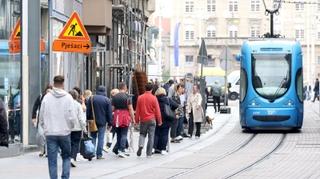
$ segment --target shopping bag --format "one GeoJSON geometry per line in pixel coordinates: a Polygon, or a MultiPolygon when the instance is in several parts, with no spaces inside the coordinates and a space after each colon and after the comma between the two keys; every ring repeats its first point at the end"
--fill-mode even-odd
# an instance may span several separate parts
{"type": "Polygon", "coordinates": [[[80,143],[80,153],[83,157],[84,158],[89,160],[90,162],[94,156],[95,158],[95,147],[92,141],[92,138],[87,135],[88,134],[83,134],[83,136],[80,143]]]}

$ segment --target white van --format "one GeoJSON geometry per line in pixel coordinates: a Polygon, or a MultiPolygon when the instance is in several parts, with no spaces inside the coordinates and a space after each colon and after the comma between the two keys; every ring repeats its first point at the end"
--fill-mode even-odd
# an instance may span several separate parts
{"type": "Polygon", "coordinates": [[[239,98],[240,86],[240,70],[237,70],[232,72],[228,75],[227,80],[228,78],[228,83],[230,83],[231,87],[229,89],[229,99],[232,100],[237,100],[239,98]]]}

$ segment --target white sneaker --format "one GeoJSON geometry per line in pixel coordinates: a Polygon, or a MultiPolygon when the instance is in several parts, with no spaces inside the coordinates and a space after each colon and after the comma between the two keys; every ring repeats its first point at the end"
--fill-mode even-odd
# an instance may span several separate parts
{"type": "Polygon", "coordinates": [[[163,150],[161,151],[161,155],[167,155],[169,153],[167,151],[163,150]]]}
{"type": "Polygon", "coordinates": [[[124,152],[119,152],[118,155],[120,158],[126,158],[126,154],[125,156],[124,152]]]}
{"type": "Polygon", "coordinates": [[[180,135],[175,138],[175,139],[181,141],[179,140],[183,140],[183,137],[180,135]]]}
{"type": "Polygon", "coordinates": [[[71,167],[76,167],[75,160],[73,159],[71,159],[70,163],[71,161],[71,167]]]}

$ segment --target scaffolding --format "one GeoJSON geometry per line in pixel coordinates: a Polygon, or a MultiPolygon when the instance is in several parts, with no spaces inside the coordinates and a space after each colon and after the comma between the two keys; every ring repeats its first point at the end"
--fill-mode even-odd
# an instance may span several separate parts
{"type": "Polygon", "coordinates": [[[145,6],[146,0],[113,0],[112,13],[112,26],[111,55],[111,63],[106,65],[109,69],[110,75],[110,84],[111,88],[117,87],[119,82],[126,82],[131,90],[131,80],[133,71],[139,67],[142,71],[146,71],[146,33],[148,28],[147,23],[148,17],[145,16],[145,6]]]}

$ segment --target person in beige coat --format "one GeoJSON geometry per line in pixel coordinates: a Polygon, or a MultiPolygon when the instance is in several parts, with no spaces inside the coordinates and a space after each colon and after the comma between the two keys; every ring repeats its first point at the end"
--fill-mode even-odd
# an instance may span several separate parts
{"type": "Polygon", "coordinates": [[[201,123],[202,123],[204,118],[204,114],[202,106],[202,97],[200,93],[199,94],[199,89],[198,85],[193,85],[193,90],[192,94],[188,97],[187,104],[187,115],[189,119],[189,128],[188,132],[190,136],[190,138],[192,137],[194,129],[194,123],[196,126],[196,135],[195,133],[196,138],[199,138],[200,136],[201,123]]]}

